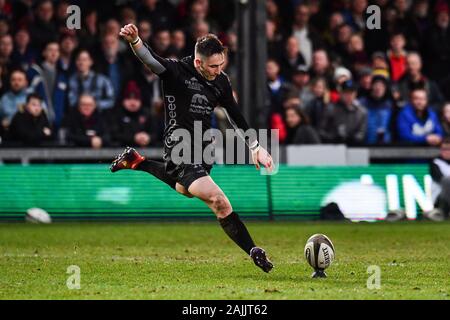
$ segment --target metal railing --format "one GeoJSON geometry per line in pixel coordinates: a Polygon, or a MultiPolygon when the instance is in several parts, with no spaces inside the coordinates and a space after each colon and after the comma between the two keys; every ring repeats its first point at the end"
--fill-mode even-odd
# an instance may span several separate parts
{"type": "MultiPolygon", "coordinates": [[[[0,148],[0,163],[7,161],[19,162],[26,165],[32,161],[83,161],[110,160],[123,151],[123,148],[104,148],[100,149],[82,148],[0,148]]],[[[370,148],[356,148],[360,150],[368,149],[369,161],[380,160],[393,160],[416,159],[424,160],[433,158],[439,155],[439,149],[430,147],[372,147],[370,148]]],[[[163,152],[163,148],[144,148],[138,150],[150,158],[157,159],[161,159],[163,152]]],[[[280,163],[287,163],[286,154],[286,148],[280,145],[280,163]]],[[[354,148],[348,148],[349,151],[354,148]]]]}

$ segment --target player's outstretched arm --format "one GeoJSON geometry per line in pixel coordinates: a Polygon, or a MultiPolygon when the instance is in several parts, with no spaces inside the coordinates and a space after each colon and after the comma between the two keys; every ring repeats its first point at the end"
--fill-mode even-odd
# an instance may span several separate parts
{"type": "Polygon", "coordinates": [[[151,69],[154,73],[159,74],[163,73],[167,68],[167,60],[159,56],[146,44],[139,38],[138,32],[138,28],[133,24],[128,24],[121,28],[119,35],[123,37],[130,45],[135,55],[139,58],[142,63],[151,69]]]}
{"type": "MultiPolygon", "coordinates": [[[[242,114],[234,97],[232,91],[231,84],[228,79],[228,85],[222,98],[221,104],[226,111],[227,116],[230,122],[236,130],[241,128],[244,132],[249,129],[249,125],[242,114]]],[[[273,161],[271,156],[264,148],[260,146],[257,140],[249,141],[248,144],[252,154],[252,158],[253,162],[258,170],[260,169],[260,164],[264,166],[268,171],[268,172],[272,172],[273,168],[273,161]]]]}

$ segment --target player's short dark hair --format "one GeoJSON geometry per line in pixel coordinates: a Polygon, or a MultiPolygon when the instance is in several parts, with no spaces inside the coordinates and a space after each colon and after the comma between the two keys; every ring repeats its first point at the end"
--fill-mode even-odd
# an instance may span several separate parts
{"type": "Polygon", "coordinates": [[[204,36],[197,39],[197,41],[195,45],[195,51],[196,53],[205,57],[209,57],[215,54],[227,53],[227,47],[223,46],[222,42],[220,41],[216,35],[212,34],[208,34],[204,36]]]}
{"type": "Polygon", "coordinates": [[[26,102],[27,104],[29,103],[31,99],[36,99],[40,101],[42,101],[42,99],[40,95],[36,93],[31,93],[29,94],[28,94],[26,98],[26,102]]]}

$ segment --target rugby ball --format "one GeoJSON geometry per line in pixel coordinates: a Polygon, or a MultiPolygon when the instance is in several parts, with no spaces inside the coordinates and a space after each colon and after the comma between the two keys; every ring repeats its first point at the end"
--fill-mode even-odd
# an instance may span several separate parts
{"type": "Polygon", "coordinates": [[[326,235],[322,234],[313,234],[307,241],[304,250],[305,257],[307,261],[310,265],[315,271],[312,277],[326,277],[324,270],[330,266],[334,260],[335,256],[335,251],[334,246],[330,239],[326,235]]]}
{"type": "Polygon", "coordinates": [[[26,221],[34,223],[42,223],[47,224],[52,222],[50,215],[44,210],[40,208],[31,208],[27,210],[26,217],[26,221]]]}

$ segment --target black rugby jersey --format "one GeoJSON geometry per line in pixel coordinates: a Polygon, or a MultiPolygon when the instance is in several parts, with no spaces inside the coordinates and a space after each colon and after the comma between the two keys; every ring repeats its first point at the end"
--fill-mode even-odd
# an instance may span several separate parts
{"type": "Polygon", "coordinates": [[[225,108],[231,118],[235,123],[237,127],[245,132],[249,127],[247,122],[241,113],[237,104],[233,96],[232,87],[228,76],[223,72],[212,81],[208,81],[195,69],[192,56],[186,57],[180,60],[163,58],[157,55],[148,45],[143,43],[152,55],[166,70],[158,74],[161,80],[161,85],[164,97],[165,113],[165,125],[164,136],[165,156],[170,151],[177,141],[173,139],[172,133],[175,129],[182,128],[187,130],[193,138],[194,132],[194,121],[201,121],[202,135],[207,130],[211,128],[211,114],[216,106],[220,105],[225,108]]]}

